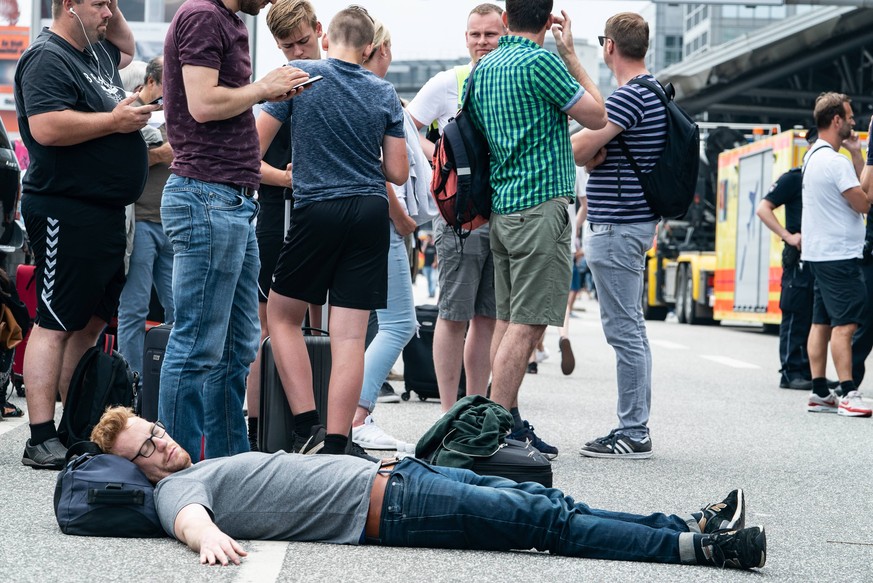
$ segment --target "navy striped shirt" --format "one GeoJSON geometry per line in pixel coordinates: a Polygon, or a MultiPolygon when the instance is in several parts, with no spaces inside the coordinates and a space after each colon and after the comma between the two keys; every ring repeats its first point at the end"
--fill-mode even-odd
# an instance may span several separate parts
{"type": "MultiPolygon", "coordinates": [[[[608,143],[606,160],[591,173],[587,186],[588,206],[588,220],[592,223],[606,224],[651,222],[660,219],[651,210],[645,200],[641,186],[616,137],[608,143]]],[[[607,98],[605,104],[609,121],[624,129],[621,133],[634,160],[643,172],[651,171],[664,149],[666,140],[666,110],[657,95],[646,88],[626,83],[607,98]]],[[[645,75],[641,78],[656,82],[652,75],[645,75]]]]}

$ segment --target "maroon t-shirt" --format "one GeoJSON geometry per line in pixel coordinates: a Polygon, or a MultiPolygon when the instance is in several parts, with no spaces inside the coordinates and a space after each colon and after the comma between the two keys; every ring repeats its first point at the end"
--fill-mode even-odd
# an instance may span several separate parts
{"type": "Polygon", "coordinates": [[[257,188],[260,181],[260,151],[254,116],[251,110],[229,119],[204,123],[197,123],[189,112],[182,74],[182,65],[209,67],[219,71],[218,83],[232,89],[250,84],[252,72],[247,29],[244,22],[217,0],[187,0],[176,13],[165,38],[163,92],[168,137],[176,158],[170,168],[175,174],[199,180],[257,188]]]}

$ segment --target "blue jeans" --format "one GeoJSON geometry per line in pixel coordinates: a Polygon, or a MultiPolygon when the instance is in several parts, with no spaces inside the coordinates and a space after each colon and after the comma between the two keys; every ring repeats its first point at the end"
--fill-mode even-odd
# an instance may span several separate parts
{"type": "Polygon", "coordinates": [[[653,244],[656,222],[630,224],[589,224],[586,230],[584,247],[597,292],[603,329],[607,341],[614,349],[616,357],[618,396],[617,412],[619,420],[618,432],[636,440],[644,438],[648,433],[648,424],[651,402],[651,382],[652,358],[641,303],[646,252],[653,244]]]}
{"type": "Polygon", "coordinates": [[[259,335],[257,281],[260,265],[253,222],[258,210],[257,201],[244,197],[233,187],[171,175],[164,189],[161,212],[164,229],[174,248],[173,292],[176,319],[169,340],[161,373],[159,415],[171,435],[197,461],[202,439],[205,435],[205,457],[211,458],[249,451],[246,422],[243,412],[246,376],[257,351],[259,335]]]}
{"type": "Polygon", "coordinates": [[[409,274],[409,262],[405,239],[398,234],[390,224],[388,263],[387,307],[376,311],[378,322],[378,332],[367,348],[365,354],[363,385],[359,405],[373,412],[380,388],[403,349],[415,333],[417,322],[415,312],[412,283],[409,274]]]}
{"type": "Polygon", "coordinates": [[[431,298],[435,296],[436,288],[436,275],[435,270],[432,266],[426,265],[423,267],[423,271],[426,278],[428,289],[428,294],[431,298]]]}
{"type": "Polygon", "coordinates": [[[464,469],[429,466],[418,460],[407,458],[400,461],[390,476],[385,494],[380,525],[379,544],[394,546],[490,550],[535,549],[558,555],[613,560],[629,560],[671,563],[696,563],[693,545],[695,533],[699,532],[693,519],[659,513],[646,516],[594,509],[577,502],[559,490],[531,482],[519,483],[502,478],[479,475],[464,469]],[[694,532],[689,531],[693,522],[694,532]]]}
{"type": "Polygon", "coordinates": [[[118,316],[118,340],[119,350],[125,357],[133,370],[142,373],[142,364],[145,333],[145,324],[150,305],[152,285],[156,289],[158,298],[164,309],[164,323],[174,322],[174,306],[172,292],[173,249],[160,223],[148,221],[136,221],[135,226],[133,248],[126,282],[121,295],[118,316]]]}

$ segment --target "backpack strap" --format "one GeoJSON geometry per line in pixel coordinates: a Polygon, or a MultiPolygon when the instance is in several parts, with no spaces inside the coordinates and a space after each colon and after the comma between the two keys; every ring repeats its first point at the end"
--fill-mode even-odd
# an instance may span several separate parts
{"type": "Polygon", "coordinates": [[[473,65],[469,64],[459,65],[454,67],[456,77],[458,101],[458,108],[461,109],[464,101],[464,91],[465,83],[470,77],[473,65]]]}
{"type": "MultiPolygon", "coordinates": [[[[648,89],[657,96],[665,108],[672,99],[674,91],[672,84],[668,83],[666,90],[659,87],[660,83],[656,84],[645,79],[635,78],[628,82],[629,86],[631,84],[644,87],[648,89]],[[669,91],[670,95],[666,95],[669,91]]],[[[626,142],[623,137],[622,133],[618,133],[617,139],[624,155],[628,160],[638,181],[642,184],[643,177],[643,173],[641,169],[634,159],[626,142]]],[[[620,165],[618,165],[617,171],[617,182],[619,190],[619,198],[621,195],[621,186],[620,165]]]]}
{"type": "Polygon", "coordinates": [[[78,441],[71,445],[68,449],[65,457],[66,463],[80,456],[88,454],[92,455],[96,455],[104,453],[97,444],[91,441],[78,441]]]}

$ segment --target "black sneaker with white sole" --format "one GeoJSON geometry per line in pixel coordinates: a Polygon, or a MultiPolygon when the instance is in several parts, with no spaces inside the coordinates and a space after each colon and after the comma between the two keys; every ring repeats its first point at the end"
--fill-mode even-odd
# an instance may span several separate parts
{"type": "Polygon", "coordinates": [[[693,512],[692,516],[696,519],[701,533],[708,534],[723,530],[742,530],[745,525],[745,503],[743,490],[739,489],[731,491],[723,501],[707,505],[698,512],[693,512]]]}
{"type": "Polygon", "coordinates": [[[326,428],[322,425],[317,425],[312,428],[309,438],[304,438],[295,434],[295,439],[293,447],[294,453],[309,455],[317,454],[324,446],[324,442],[326,435],[326,428]]]}
{"type": "Polygon", "coordinates": [[[636,440],[612,430],[609,435],[595,439],[582,447],[580,451],[581,455],[588,457],[600,458],[646,459],[652,456],[652,441],[648,435],[640,440],[636,440]]]}
{"type": "Polygon", "coordinates": [[[766,561],[766,536],[764,527],[757,526],[740,530],[728,531],[723,531],[703,536],[700,541],[700,551],[703,555],[703,564],[710,564],[723,568],[750,569],[763,567],[766,561]]]}

